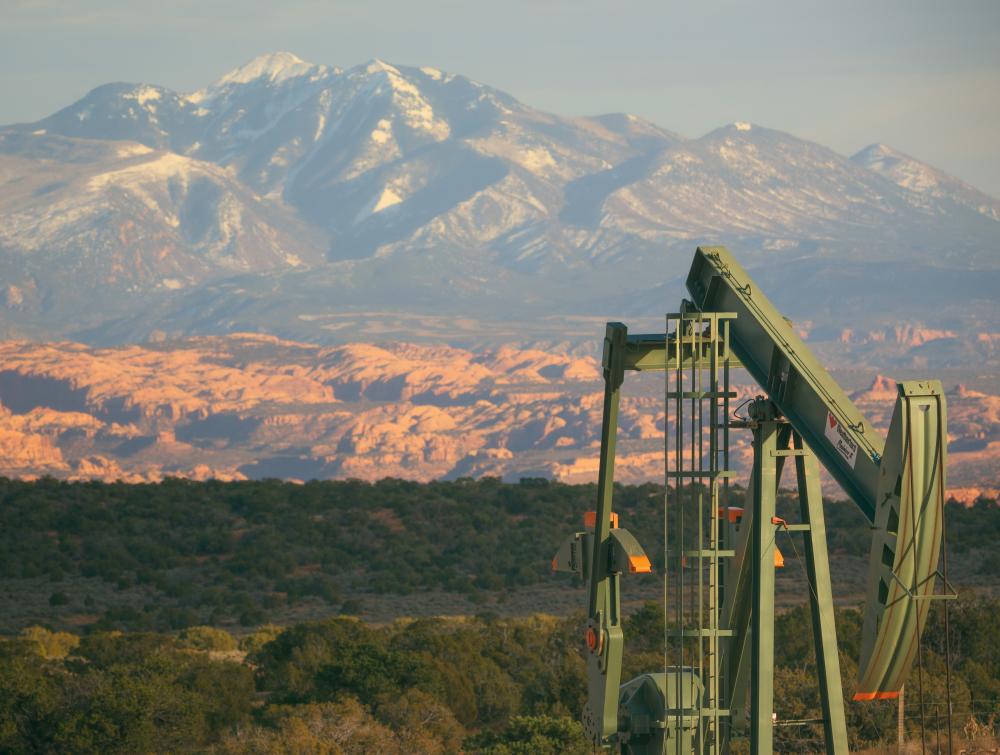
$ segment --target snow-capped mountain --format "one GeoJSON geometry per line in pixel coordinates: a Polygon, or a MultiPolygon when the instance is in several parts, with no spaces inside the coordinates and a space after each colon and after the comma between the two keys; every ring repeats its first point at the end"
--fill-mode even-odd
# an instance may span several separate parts
{"type": "Polygon", "coordinates": [[[738,122],[691,141],[628,114],[569,119],[539,111],[496,89],[436,69],[396,66],[377,60],[345,70],[306,62],[286,52],[261,56],[197,92],[185,94],[146,84],[107,84],[40,122],[0,128],[0,277],[8,307],[5,334],[61,334],[98,341],[135,339],[157,329],[180,333],[257,329],[300,338],[336,341],[357,332],[337,319],[345,312],[459,314],[482,320],[529,319],[557,314],[600,315],[682,273],[697,242],[727,242],[750,266],[784,266],[794,261],[836,259],[861,267],[871,264],[944,265],[967,271],[1000,269],[1000,214],[997,201],[904,155],[876,146],[849,158],[781,132],[738,122]]]}
{"type": "Polygon", "coordinates": [[[880,173],[902,187],[911,191],[917,204],[924,207],[931,206],[935,202],[954,202],[974,210],[993,220],[1000,221],[1000,201],[947,174],[883,144],[872,144],[856,153],[851,159],[860,165],[880,173]]]}

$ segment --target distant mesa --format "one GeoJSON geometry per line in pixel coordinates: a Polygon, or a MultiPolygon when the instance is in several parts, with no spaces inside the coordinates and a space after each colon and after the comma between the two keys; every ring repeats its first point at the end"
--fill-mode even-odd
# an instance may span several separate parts
{"type": "MultiPolygon", "coordinates": [[[[400,478],[422,480],[490,475],[511,479],[542,476],[572,482],[590,482],[596,478],[602,399],[599,364],[594,357],[512,346],[475,350],[403,343],[343,345],[332,348],[250,334],[237,334],[108,349],[65,343],[44,345],[22,341],[0,342],[0,474],[25,478],[47,474],[62,478],[140,481],[176,476],[200,479],[400,478]]],[[[949,391],[949,483],[958,490],[995,488],[1000,461],[1000,395],[959,386],[949,391]]],[[[617,477],[634,482],[662,479],[663,399],[661,393],[628,393],[622,403],[617,477]]],[[[888,424],[895,397],[895,380],[879,375],[868,388],[851,396],[880,430],[888,424]]],[[[752,396],[759,388],[734,386],[739,397],[752,396]]],[[[749,457],[744,448],[735,455],[743,473],[749,457]]]]}

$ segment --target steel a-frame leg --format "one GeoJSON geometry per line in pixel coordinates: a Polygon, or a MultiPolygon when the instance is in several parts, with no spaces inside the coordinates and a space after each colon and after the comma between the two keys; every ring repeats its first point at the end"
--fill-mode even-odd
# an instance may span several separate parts
{"type": "Polygon", "coordinates": [[[751,621],[751,753],[773,753],[773,713],[775,536],[779,527],[805,533],[805,552],[817,667],[821,696],[827,753],[847,755],[848,748],[823,509],[816,457],[797,433],[790,433],[787,424],[776,418],[773,405],[766,401],[756,401],[750,411],[755,418],[751,547],[753,599],[751,621]],[[777,485],[784,459],[789,456],[795,457],[802,524],[787,525],[775,516],[777,485]],[[784,448],[790,434],[793,440],[793,449],[784,448]]]}
{"type": "Polygon", "coordinates": [[[796,454],[796,472],[802,522],[809,527],[805,534],[805,553],[807,572],[810,585],[810,600],[817,671],[821,695],[827,753],[845,754],[849,753],[836,631],[828,554],[817,458],[797,433],[793,433],[793,443],[796,454]]]}
{"type": "Polygon", "coordinates": [[[777,475],[777,423],[774,419],[773,408],[769,401],[758,400],[752,405],[751,413],[757,412],[753,443],[754,456],[752,500],[753,512],[750,555],[752,559],[751,668],[751,754],[756,755],[770,755],[773,751],[773,731],[774,603],[774,540],[775,530],[772,521],[775,516],[777,475]]]}
{"type": "Polygon", "coordinates": [[[584,712],[584,727],[594,744],[600,746],[612,744],[617,735],[618,701],[622,667],[623,639],[620,613],[619,576],[609,569],[609,543],[614,481],[614,463],[623,370],[623,361],[627,329],[621,323],[608,323],[604,345],[603,367],[605,383],[597,505],[596,511],[588,608],[588,697],[584,712]]]}

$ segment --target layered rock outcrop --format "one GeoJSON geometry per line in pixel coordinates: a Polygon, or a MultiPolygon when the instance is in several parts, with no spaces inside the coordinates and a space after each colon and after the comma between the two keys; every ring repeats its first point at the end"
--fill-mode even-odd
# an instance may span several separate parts
{"type": "MultiPolygon", "coordinates": [[[[417,480],[478,475],[545,476],[578,483],[596,479],[601,413],[600,369],[596,359],[509,346],[475,351],[444,346],[355,343],[329,348],[247,333],[99,350],[74,343],[0,342],[0,474],[25,477],[47,474],[74,479],[156,480],[168,475],[202,479],[278,477],[287,479],[404,477],[417,480]]],[[[959,385],[949,391],[950,483],[961,497],[996,488],[1000,475],[1000,396],[959,385]]],[[[664,414],[661,385],[632,378],[621,408],[617,475],[623,482],[662,479],[664,414]]],[[[887,427],[895,396],[895,381],[880,376],[851,397],[878,427],[887,427]]],[[[749,438],[734,437],[736,463],[745,467],[750,461],[749,438]]],[[[737,389],[741,397],[760,392],[751,385],[737,389]]]]}

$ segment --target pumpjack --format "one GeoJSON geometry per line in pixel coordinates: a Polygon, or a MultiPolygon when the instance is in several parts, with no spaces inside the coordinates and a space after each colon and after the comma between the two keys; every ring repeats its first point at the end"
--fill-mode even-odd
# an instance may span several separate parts
{"type": "Polygon", "coordinates": [[[947,434],[945,398],[939,380],[901,381],[887,437],[880,435],[808,349],[803,340],[724,247],[698,247],[686,283],[691,298],[667,316],[664,334],[630,334],[622,323],[608,323],[603,346],[604,401],[596,510],[585,515],[585,528],[568,539],[552,561],[553,570],[574,572],[589,585],[584,643],[588,670],[588,695],[582,722],[594,745],[632,755],[727,752],[732,736],[746,731],[754,754],[773,750],[774,601],[776,537],[802,535],[826,749],[833,754],[849,752],[819,474],[821,463],[868,519],[873,532],[855,701],[897,698],[914,661],[931,599],[939,597],[935,589],[942,536],[947,434]],[[619,587],[622,574],[650,573],[653,566],[637,539],[620,525],[612,504],[616,437],[621,390],[626,373],[652,370],[665,372],[665,439],[664,566],[665,655],[663,668],[621,683],[624,642],[619,587]],[[730,465],[732,435],[742,429],[752,434],[753,463],[742,509],[729,505],[733,475],[730,465]],[[789,523],[776,516],[777,485],[787,460],[794,461],[801,521],[789,523]],[[763,392],[737,407],[731,371],[743,367],[763,392]]]}

